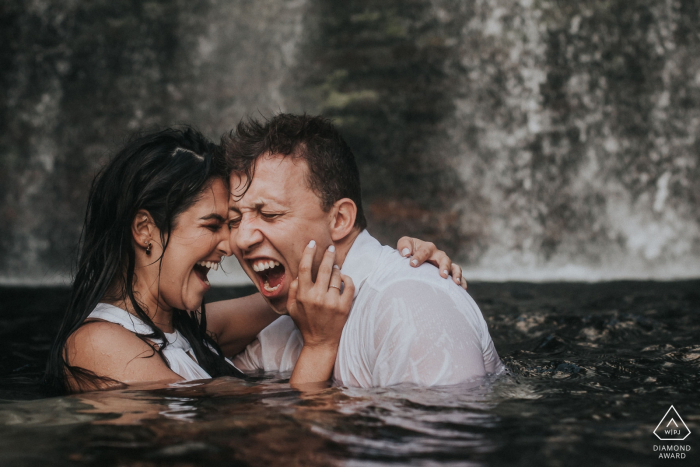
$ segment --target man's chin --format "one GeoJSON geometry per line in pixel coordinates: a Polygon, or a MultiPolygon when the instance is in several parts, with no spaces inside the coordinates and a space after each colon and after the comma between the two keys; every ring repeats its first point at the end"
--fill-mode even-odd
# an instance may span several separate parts
{"type": "MultiPolygon", "coordinates": [[[[253,271],[252,267],[243,269],[261,294],[276,313],[282,315],[288,315],[287,306],[287,301],[289,290],[290,279],[286,273],[277,285],[279,289],[272,291],[266,290],[264,278],[259,274],[253,271]]],[[[237,255],[237,257],[241,265],[249,264],[247,261],[237,255]]]]}
{"type": "Polygon", "coordinates": [[[273,310],[278,314],[283,315],[288,315],[287,304],[287,295],[273,298],[267,297],[263,294],[266,300],[270,305],[273,310]]]}
{"type": "Polygon", "coordinates": [[[277,314],[284,315],[288,314],[287,307],[287,301],[289,292],[287,282],[285,277],[276,290],[266,290],[264,283],[258,275],[254,274],[251,278],[254,282],[258,290],[265,299],[277,314]]]}

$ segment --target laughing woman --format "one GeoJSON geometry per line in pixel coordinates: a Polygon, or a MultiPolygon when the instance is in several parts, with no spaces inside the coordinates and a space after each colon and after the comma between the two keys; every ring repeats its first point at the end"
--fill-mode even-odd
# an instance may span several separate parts
{"type": "MultiPolygon", "coordinates": [[[[227,173],[220,149],[194,130],[168,130],[136,138],[120,151],[95,179],[90,191],[77,270],[68,307],[51,351],[44,380],[47,389],[55,393],[87,391],[143,383],[165,384],[185,380],[197,380],[220,376],[244,377],[228,358],[243,350],[261,330],[278,317],[259,294],[218,303],[207,314],[203,299],[210,286],[206,274],[230,254],[227,218],[229,194],[227,173]]],[[[296,366],[307,371],[292,373],[291,384],[300,384],[328,380],[332,369],[328,363],[328,350],[336,351],[342,329],[351,306],[353,286],[349,278],[343,277],[346,288],[339,302],[328,293],[330,278],[320,274],[315,283],[300,283],[298,287],[322,289],[313,302],[297,303],[294,319],[304,331],[303,340],[309,347],[296,366]]],[[[449,259],[432,245],[403,238],[398,246],[416,252],[416,259],[440,263],[440,270],[451,269],[449,259]]],[[[455,276],[461,276],[461,270],[454,268],[455,276]]]]}

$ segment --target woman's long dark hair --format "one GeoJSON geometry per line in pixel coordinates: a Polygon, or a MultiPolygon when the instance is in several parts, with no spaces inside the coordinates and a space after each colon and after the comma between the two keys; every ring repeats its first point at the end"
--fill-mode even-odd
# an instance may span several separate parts
{"type": "MultiPolygon", "coordinates": [[[[78,262],[68,307],[51,350],[43,383],[49,392],[59,394],[74,390],[98,389],[119,382],[108,378],[101,377],[90,371],[70,364],[65,347],[67,339],[82,325],[98,303],[109,295],[109,300],[122,300],[130,302],[139,318],[151,328],[152,334],[137,336],[145,341],[159,339],[164,344],[154,351],[170,366],[162,351],[168,345],[164,334],[151,320],[134,295],[135,250],[132,242],[131,225],[138,210],[143,209],[149,212],[160,232],[164,252],[177,217],[197,201],[213,180],[221,179],[227,184],[227,174],[223,155],[219,147],[194,130],[189,128],[184,130],[169,129],[137,137],[127,144],[94,179],[90,191],[80,245],[78,262]]],[[[226,362],[218,345],[207,333],[204,302],[200,311],[173,310],[173,326],[188,340],[201,367],[213,377],[226,375],[243,377],[241,373],[226,362]]]]}

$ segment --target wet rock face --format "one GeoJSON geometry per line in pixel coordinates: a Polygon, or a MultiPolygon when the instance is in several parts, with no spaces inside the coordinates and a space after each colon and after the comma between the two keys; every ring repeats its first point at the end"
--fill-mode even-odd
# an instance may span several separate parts
{"type": "Polygon", "coordinates": [[[335,119],[357,155],[363,179],[364,201],[372,232],[391,244],[403,233],[434,241],[467,264],[480,268],[482,277],[544,277],[592,278],[625,275],[665,277],[700,274],[700,161],[697,135],[700,128],[700,5],[695,1],[628,0],[563,2],[551,0],[417,1],[237,1],[66,2],[10,1],[1,6],[0,95],[0,276],[33,277],[67,272],[79,233],[88,186],[96,170],[128,133],[140,128],[188,122],[216,138],[245,115],[278,111],[322,113],[335,119]]]}
{"type": "Polygon", "coordinates": [[[276,1],[239,2],[196,0],[134,2],[117,0],[81,2],[11,0],[0,7],[0,18],[3,46],[0,50],[0,100],[0,279],[53,281],[68,273],[76,250],[90,181],[109,157],[134,131],[189,122],[216,140],[250,110],[268,114],[285,106],[277,85],[292,62],[303,5],[276,1]]]}

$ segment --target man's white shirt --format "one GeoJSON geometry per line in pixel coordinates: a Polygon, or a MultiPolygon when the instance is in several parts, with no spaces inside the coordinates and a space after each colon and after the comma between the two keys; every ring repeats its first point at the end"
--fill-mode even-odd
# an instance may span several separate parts
{"type": "MultiPolygon", "coordinates": [[[[348,253],[341,269],[342,273],[351,277],[355,285],[354,303],[342,333],[334,370],[335,384],[353,387],[382,387],[405,383],[411,383],[422,386],[447,385],[465,382],[484,375],[502,373],[504,369],[490,336],[487,325],[478,307],[469,294],[450,279],[443,279],[432,265],[425,264],[415,269],[393,248],[379,244],[365,229],[356,239],[348,253]]],[[[236,367],[244,371],[258,370],[283,372],[292,370],[303,345],[301,334],[289,316],[283,316],[265,328],[249,346],[233,360],[236,367]]]]}

